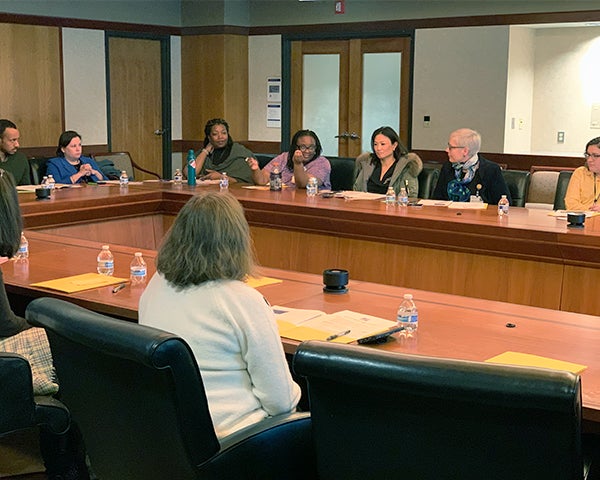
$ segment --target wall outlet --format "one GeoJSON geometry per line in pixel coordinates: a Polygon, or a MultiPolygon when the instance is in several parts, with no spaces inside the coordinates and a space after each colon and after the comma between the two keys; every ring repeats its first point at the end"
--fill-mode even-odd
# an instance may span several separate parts
{"type": "Polygon", "coordinates": [[[558,131],[557,134],[557,143],[562,144],[565,142],[565,132],[563,131],[558,131]]]}

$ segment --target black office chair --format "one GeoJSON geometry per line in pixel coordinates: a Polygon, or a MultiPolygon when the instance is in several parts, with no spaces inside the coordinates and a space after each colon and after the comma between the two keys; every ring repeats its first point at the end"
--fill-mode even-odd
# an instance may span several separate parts
{"type": "Polygon", "coordinates": [[[39,298],[29,304],[25,315],[29,322],[46,329],[59,379],[62,399],[70,409],[82,432],[94,472],[103,480],[201,479],[232,478],[313,478],[315,468],[310,439],[310,416],[299,413],[273,417],[219,440],[215,434],[200,373],[190,348],[181,338],[167,332],[125,321],[114,319],[57,299],[39,298]]]}
{"type": "Polygon", "coordinates": [[[424,165],[423,169],[420,173],[418,177],[419,187],[418,197],[422,199],[430,199],[436,186],[440,171],[440,167],[430,167],[424,165]]]}
{"type": "Polygon", "coordinates": [[[369,480],[386,479],[504,479],[584,479],[581,440],[581,394],[579,377],[569,372],[506,366],[386,352],[366,347],[312,341],[301,344],[294,358],[293,367],[296,374],[306,377],[308,388],[319,479],[369,480]]]}
{"type": "Polygon", "coordinates": [[[41,184],[42,179],[46,174],[48,157],[32,157],[28,159],[30,168],[30,172],[32,184],[37,185],[41,184]]]}
{"type": "Polygon", "coordinates": [[[512,206],[524,207],[526,202],[528,192],[530,177],[530,171],[510,170],[502,170],[502,174],[509,190],[512,202],[512,206]]]}
{"type": "Polygon", "coordinates": [[[566,171],[562,171],[559,173],[556,190],[553,209],[556,210],[563,210],[566,208],[565,203],[565,197],[567,190],[573,171],[570,170],[566,171]]]}

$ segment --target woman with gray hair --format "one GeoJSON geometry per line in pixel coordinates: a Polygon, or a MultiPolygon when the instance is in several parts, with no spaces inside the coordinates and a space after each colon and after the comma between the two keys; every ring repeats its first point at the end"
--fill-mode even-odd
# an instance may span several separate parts
{"type": "Polygon", "coordinates": [[[171,332],[183,338],[191,347],[202,375],[212,420],[218,437],[222,437],[270,416],[294,411],[300,398],[300,387],[293,382],[287,365],[273,312],[264,297],[244,282],[254,271],[254,259],[248,224],[241,205],[232,195],[214,192],[209,192],[191,198],[179,213],[158,253],[157,272],[150,281],[140,300],[139,311],[139,323],[171,332]]]}

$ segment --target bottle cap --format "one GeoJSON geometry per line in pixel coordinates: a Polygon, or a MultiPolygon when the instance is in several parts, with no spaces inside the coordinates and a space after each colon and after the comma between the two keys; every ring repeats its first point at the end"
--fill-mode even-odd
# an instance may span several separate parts
{"type": "Polygon", "coordinates": [[[107,250],[109,249],[109,245],[103,245],[102,248],[103,250],[107,250]]]}
{"type": "Polygon", "coordinates": [[[407,294],[404,294],[404,299],[406,299],[411,300],[413,297],[413,295],[409,293],[405,293],[407,294]]]}
{"type": "Polygon", "coordinates": [[[142,252],[135,252],[134,255],[136,257],[140,257],[142,256],[142,252]]]}

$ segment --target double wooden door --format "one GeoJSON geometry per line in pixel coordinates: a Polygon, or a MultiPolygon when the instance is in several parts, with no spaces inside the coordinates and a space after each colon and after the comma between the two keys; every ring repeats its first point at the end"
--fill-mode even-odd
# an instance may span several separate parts
{"type": "Polygon", "coordinates": [[[388,125],[396,130],[405,145],[408,141],[410,94],[411,39],[407,37],[353,39],[347,40],[291,41],[291,81],[290,129],[292,134],[303,127],[313,130],[319,135],[325,155],[355,157],[363,151],[370,150],[370,139],[372,131],[381,126],[388,125]]]}

